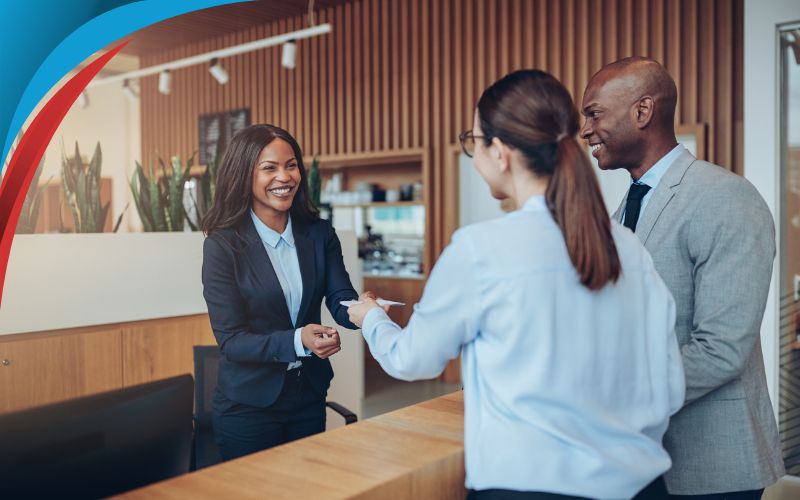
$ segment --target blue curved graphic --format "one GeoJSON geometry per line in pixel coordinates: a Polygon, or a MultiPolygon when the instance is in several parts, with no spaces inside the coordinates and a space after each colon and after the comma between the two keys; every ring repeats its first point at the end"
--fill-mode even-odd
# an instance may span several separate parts
{"type": "Polygon", "coordinates": [[[0,79],[0,137],[4,138],[0,167],[1,173],[12,142],[25,120],[45,94],[66,74],[94,52],[135,31],[162,20],[188,12],[241,1],[237,0],[104,0],[81,0],[73,1],[53,0],[27,0],[23,2],[0,2],[0,18],[5,23],[0,33],[0,45],[3,49],[3,75],[0,79]]]}

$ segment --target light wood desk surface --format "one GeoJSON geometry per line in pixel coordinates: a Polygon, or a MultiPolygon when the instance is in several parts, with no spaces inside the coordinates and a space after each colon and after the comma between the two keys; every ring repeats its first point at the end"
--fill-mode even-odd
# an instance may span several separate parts
{"type": "Polygon", "coordinates": [[[146,487],[124,494],[121,498],[151,498],[158,499],[215,498],[337,499],[342,498],[415,499],[464,499],[463,406],[463,392],[457,392],[353,424],[146,487]]]}

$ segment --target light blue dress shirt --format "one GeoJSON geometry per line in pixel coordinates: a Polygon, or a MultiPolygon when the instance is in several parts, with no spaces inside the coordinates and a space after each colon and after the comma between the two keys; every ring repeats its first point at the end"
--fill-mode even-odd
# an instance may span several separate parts
{"type": "MultiPolygon", "coordinates": [[[[637,181],[631,179],[631,184],[645,184],[651,187],[642,199],[640,209],[640,219],[645,210],[646,206],[656,189],[661,180],[669,168],[683,151],[686,148],[681,144],[679,144],[660,159],[637,181]]],[[[624,222],[625,213],[622,210],[621,222],[624,222]]]]}
{"type": "MultiPolygon", "coordinates": [[[[303,283],[292,228],[291,216],[282,235],[268,227],[257,216],[251,209],[250,213],[257,232],[263,243],[273,268],[276,274],[284,294],[291,318],[292,324],[296,326],[303,293],[303,283]]],[[[305,357],[310,355],[310,351],[303,346],[301,336],[302,327],[295,330],[294,343],[295,350],[298,357],[305,357]]],[[[286,370],[293,369],[302,366],[302,361],[290,362],[286,370]]]]}
{"type": "Polygon", "coordinates": [[[617,282],[593,292],[582,285],[568,255],[560,229],[553,220],[542,196],[533,196],[520,211],[458,230],[431,272],[422,297],[404,330],[391,321],[380,307],[368,311],[361,328],[373,356],[391,376],[406,380],[433,378],[442,372],[448,361],[461,353],[465,408],[465,462],[467,487],[480,490],[491,488],[546,492],[597,498],[629,498],[671,467],[671,460],[661,444],[670,416],[683,405],[685,386],[680,354],[674,331],[675,305],[672,296],[655,270],[651,258],[634,234],[612,221],[612,232],[624,270],[617,282]]]}

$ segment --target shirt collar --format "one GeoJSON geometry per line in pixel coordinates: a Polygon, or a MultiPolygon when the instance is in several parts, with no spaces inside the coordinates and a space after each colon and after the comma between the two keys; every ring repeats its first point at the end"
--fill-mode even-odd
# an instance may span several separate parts
{"type": "Polygon", "coordinates": [[[546,211],[547,209],[544,195],[534,195],[529,198],[522,206],[521,211],[546,211]]]}
{"type": "Polygon", "coordinates": [[[290,247],[295,247],[295,242],[292,229],[292,221],[290,215],[285,229],[282,234],[270,228],[259,219],[251,208],[250,214],[257,232],[262,241],[273,248],[276,248],[282,238],[290,247]]]}
{"type": "Polygon", "coordinates": [[[683,144],[679,144],[660,159],[637,181],[634,181],[631,177],[631,183],[645,184],[651,187],[651,190],[654,191],[667,171],[684,149],[683,144]]]}

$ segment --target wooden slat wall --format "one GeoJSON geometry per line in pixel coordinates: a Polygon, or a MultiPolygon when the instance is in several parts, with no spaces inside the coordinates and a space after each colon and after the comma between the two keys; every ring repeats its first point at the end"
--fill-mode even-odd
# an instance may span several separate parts
{"type": "MultiPolygon", "coordinates": [[[[183,158],[198,148],[197,115],[242,107],[251,107],[253,123],[266,122],[282,125],[296,135],[306,154],[338,154],[424,147],[430,150],[433,170],[427,189],[433,197],[434,247],[438,254],[449,238],[441,214],[447,192],[442,182],[449,146],[457,142],[457,133],[470,127],[476,100],[487,85],[509,71],[522,67],[537,67],[555,74],[579,100],[590,76],[606,63],[633,54],[653,57],[667,65],[679,87],[678,123],[706,123],[708,127],[707,159],[742,172],[743,0],[438,0],[360,0],[321,10],[317,21],[333,23],[333,34],[298,42],[298,67],[292,71],[281,68],[279,46],[222,60],[232,79],[226,86],[217,85],[203,65],[174,71],[171,96],[157,93],[157,76],[141,81],[142,127],[142,157],[146,166],[154,164],[157,153],[165,158],[178,152],[183,158]]],[[[164,52],[142,56],[143,67],[307,26],[303,15],[164,52]]]]}

